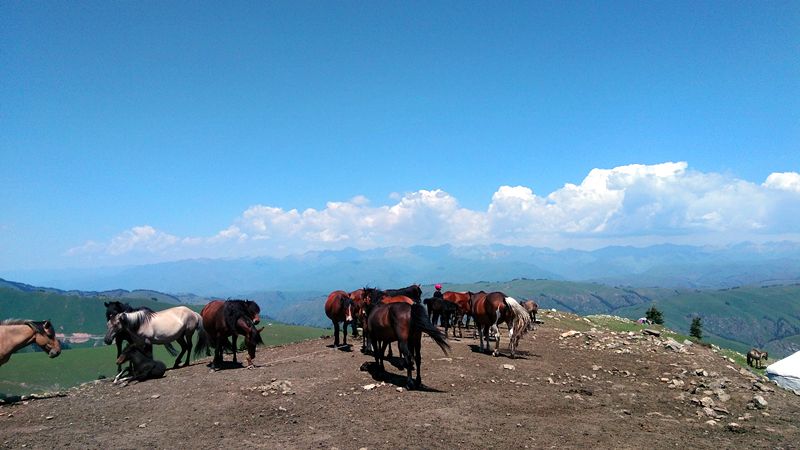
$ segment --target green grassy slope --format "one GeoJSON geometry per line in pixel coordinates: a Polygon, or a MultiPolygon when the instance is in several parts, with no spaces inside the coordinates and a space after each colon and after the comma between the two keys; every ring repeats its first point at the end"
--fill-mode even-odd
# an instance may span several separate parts
{"type": "MultiPolygon", "coordinates": [[[[704,334],[708,336],[708,340],[723,346],[745,351],[752,347],[766,348],[778,354],[784,355],[790,352],[792,344],[796,345],[800,340],[800,284],[758,287],[747,287],[719,290],[685,292],[668,298],[655,300],[656,306],[663,312],[666,326],[687,333],[693,316],[699,315],[702,319],[704,334]]],[[[616,313],[631,318],[642,317],[650,303],[620,309],[616,313]]]]}
{"type": "MultiPolygon", "coordinates": [[[[84,332],[94,334],[105,334],[106,326],[104,300],[100,298],[92,298],[64,295],[52,292],[28,292],[6,288],[0,288],[0,320],[12,318],[38,320],[50,319],[59,333],[84,332]]],[[[175,304],[159,302],[143,298],[126,299],[115,299],[136,306],[146,306],[154,310],[160,310],[176,306],[175,304]]],[[[198,311],[202,306],[192,305],[186,305],[198,311]]]]}

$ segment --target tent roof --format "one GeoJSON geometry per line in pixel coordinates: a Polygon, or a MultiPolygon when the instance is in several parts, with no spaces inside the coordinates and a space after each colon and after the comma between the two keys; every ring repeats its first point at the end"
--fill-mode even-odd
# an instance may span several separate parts
{"type": "Polygon", "coordinates": [[[769,374],[780,376],[787,376],[800,378],[800,351],[795,353],[768,366],[765,371],[769,374]]]}

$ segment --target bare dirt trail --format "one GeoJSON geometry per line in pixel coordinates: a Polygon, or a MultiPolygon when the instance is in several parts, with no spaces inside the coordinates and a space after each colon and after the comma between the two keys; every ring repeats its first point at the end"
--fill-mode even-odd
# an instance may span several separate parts
{"type": "Polygon", "coordinates": [[[266,448],[451,448],[455,447],[502,448],[796,448],[800,439],[800,397],[767,384],[754,384],[754,380],[718,354],[695,345],[678,352],[665,348],[660,338],[598,331],[561,336],[571,329],[565,315],[555,314],[545,318],[546,325],[522,339],[522,358],[493,357],[475,352],[476,339],[451,340],[452,352],[447,357],[426,337],[423,342],[422,376],[426,389],[417,391],[397,389],[405,383],[405,372],[388,365],[389,377],[376,375],[369,356],[328,348],[332,338],[258,350],[258,368],[210,372],[203,361],[184,369],[168,371],[166,378],[120,387],[105,381],[71,390],[68,396],[0,407],[0,448],[179,448],[247,446],[266,448]],[[758,394],[767,404],[758,409],[753,400],[758,394]]]}

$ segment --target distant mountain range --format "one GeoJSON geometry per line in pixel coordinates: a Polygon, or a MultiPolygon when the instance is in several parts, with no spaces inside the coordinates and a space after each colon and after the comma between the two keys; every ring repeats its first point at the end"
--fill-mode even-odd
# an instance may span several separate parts
{"type": "Polygon", "coordinates": [[[68,289],[89,289],[97,291],[144,288],[173,293],[192,292],[203,297],[230,297],[258,291],[298,291],[324,293],[336,289],[353,289],[363,286],[403,286],[414,283],[497,281],[517,278],[599,282],[605,284],[639,287],[694,288],[724,288],[747,285],[789,283],[800,280],[800,244],[786,241],[761,244],[745,243],[724,247],[707,247],[664,245],[645,247],[609,247],[593,251],[565,250],[498,245],[476,246],[419,246],[404,248],[397,247],[366,250],[350,249],[312,252],[283,258],[198,259],[137,266],[94,269],[44,271],[15,271],[0,273],[0,277],[68,289]]]}

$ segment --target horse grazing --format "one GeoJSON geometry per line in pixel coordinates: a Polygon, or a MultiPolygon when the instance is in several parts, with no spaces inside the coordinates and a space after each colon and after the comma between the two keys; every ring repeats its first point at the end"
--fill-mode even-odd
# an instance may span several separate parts
{"type": "Polygon", "coordinates": [[[26,346],[35,343],[52,358],[59,356],[61,349],[60,343],[56,338],[54,328],[49,320],[43,321],[19,320],[6,320],[0,323],[0,367],[8,361],[13,353],[26,346]]]}
{"type": "Polygon", "coordinates": [[[211,365],[214,368],[221,368],[223,361],[223,351],[228,348],[233,354],[233,362],[237,363],[237,339],[240,334],[244,336],[247,350],[247,368],[254,367],[255,350],[256,346],[263,343],[260,333],[263,329],[259,329],[254,326],[260,322],[260,308],[256,302],[248,300],[214,300],[207,304],[201,311],[203,326],[209,337],[209,344],[215,349],[214,358],[211,365]],[[230,336],[232,341],[227,341],[230,336]]]}
{"type": "Polygon", "coordinates": [[[326,315],[332,321],[334,330],[334,342],[333,347],[338,348],[340,344],[339,338],[340,328],[339,323],[343,322],[342,336],[343,340],[343,345],[347,347],[347,329],[348,325],[354,322],[353,305],[353,301],[346,291],[337,290],[330,293],[324,305],[326,315]]]}
{"type": "Polygon", "coordinates": [[[186,353],[186,360],[183,366],[188,366],[192,347],[192,338],[195,331],[199,331],[198,345],[194,352],[196,357],[208,347],[208,336],[203,327],[203,320],[199,314],[184,306],[179,306],[156,312],[146,307],[136,311],[119,313],[108,321],[107,332],[104,341],[108,346],[121,331],[127,331],[134,344],[143,347],[150,344],[166,344],[177,341],[181,349],[172,368],[179,368],[182,357],[186,353]]]}
{"type": "Polygon", "coordinates": [[[520,303],[528,312],[530,317],[530,321],[529,330],[535,330],[536,318],[538,311],[538,304],[532,300],[527,300],[529,301],[524,301],[520,303]]]}
{"type": "Polygon", "coordinates": [[[768,353],[765,351],[761,351],[757,349],[753,348],[748,352],[746,356],[747,360],[747,364],[752,367],[759,368],[763,368],[762,361],[768,361],[768,353]]]}
{"type": "Polygon", "coordinates": [[[495,356],[499,355],[500,335],[497,324],[504,321],[509,329],[509,347],[512,359],[514,357],[519,341],[528,328],[530,319],[529,313],[514,299],[500,292],[495,292],[484,295],[473,295],[470,301],[472,317],[474,317],[480,340],[480,350],[484,352],[484,338],[486,342],[486,350],[489,350],[489,336],[490,330],[496,334],[495,347],[493,354],[495,356]]]}
{"type": "Polygon", "coordinates": [[[429,320],[424,307],[420,303],[397,301],[376,305],[372,310],[368,318],[368,332],[374,346],[373,353],[376,363],[384,371],[384,353],[386,346],[393,341],[397,341],[400,352],[403,357],[407,371],[407,380],[406,387],[410,389],[422,387],[421,374],[421,336],[423,332],[432,338],[446,355],[450,348],[443,333],[436,328],[429,320]],[[412,357],[416,367],[416,381],[412,377],[412,357]]]}
{"type": "Polygon", "coordinates": [[[143,381],[148,379],[159,378],[163,377],[166,371],[166,367],[164,363],[153,359],[152,354],[152,346],[150,346],[150,356],[146,351],[134,344],[129,344],[125,349],[118,357],[116,361],[119,366],[129,361],[129,366],[119,372],[115,378],[114,382],[134,380],[137,381],[143,381]],[[126,379],[122,376],[126,374],[130,375],[126,379]]]}

